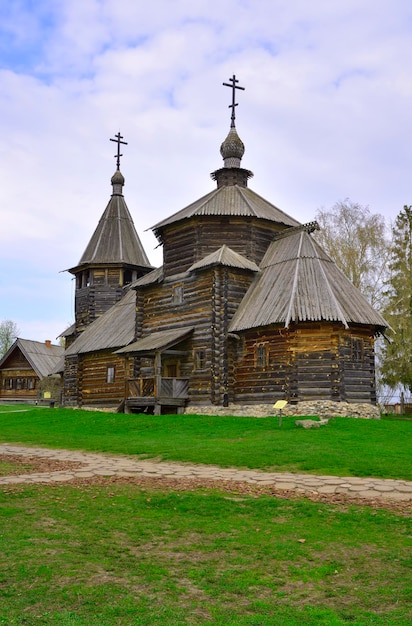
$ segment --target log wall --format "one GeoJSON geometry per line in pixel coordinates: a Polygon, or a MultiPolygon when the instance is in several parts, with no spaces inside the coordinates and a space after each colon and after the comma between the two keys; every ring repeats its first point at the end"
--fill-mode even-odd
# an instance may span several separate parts
{"type": "Polygon", "coordinates": [[[286,399],[291,402],[321,400],[376,403],[374,348],[373,328],[356,327],[345,330],[342,324],[324,322],[300,324],[287,329],[269,327],[242,334],[236,353],[234,400],[242,404],[265,403],[274,402],[279,399],[286,399]],[[257,364],[257,346],[265,346],[267,353],[266,365],[257,364]],[[362,354],[359,353],[359,340],[361,344],[362,354]]]}
{"type": "Polygon", "coordinates": [[[77,355],[67,356],[66,355],[64,363],[63,387],[62,396],[62,405],[68,407],[75,407],[79,405],[80,399],[80,381],[78,385],[78,363],[79,359],[77,355]]]}
{"type": "Polygon", "coordinates": [[[120,300],[123,295],[122,282],[122,269],[117,268],[101,268],[90,270],[92,277],[91,283],[86,286],[76,288],[75,301],[76,330],[82,330],[97,318],[107,311],[113,305],[120,300]]]}
{"type": "Polygon", "coordinates": [[[375,364],[375,355],[373,329],[362,327],[354,327],[350,333],[346,333],[342,336],[340,344],[340,357],[342,382],[345,392],[345,399],[349,402],[370,402],[375,404],[377,400],[376,393],[375,364]],[[361,350],[362,354],[354,353],[355,347],[354,342],[358,343],[360,341],[361,345],[356,348],[361,350]]]}
{"type": "Polygon", "coordinates": [[[117,406],[121,403],[125,396],[125,384],[127,379],[133,377],[132,363],[124,357],[114,354],[110,351],[98,351],[100,352],[88,353],[79,357],[79,363],[78,380],[81,380],[79,406],[101,406],[110,407],[117,406]],[[107,382],[107,375],[108,367],[114,367],[114,378],[113,382],[107,382]]]}
{"type": "Polygon", "coordinates": [[[164,248],[164,266],[165,276],[169,277],[186,270],[194,263],[202,259],[225,244],[234,251],[259,264],[275,234],[282,230],[282,225],[273,222],[251,218],[239,218],[223,216],[219,218],[215,216],[191,219],[189,224],[185,221],[165,227],[163,234],[164,248]]]}
{"type": "Polygon", "coordinates": [[[39,379],[35,371],[30,368],[23,368],[3,369],[0,373],[0,397],[2,400],[6,399],[32,400],[37,399],[39,379]],[[10,388],[10,383],[13,386],[10,388]]]}
{"type": "MultiPolygon", "coordinates": [[[[253,279],[253,273],[242,270],[231,269],[218,266],[195,272],[180,274],[166,280],[161,284],[152,285],[138,290],[136,319],[138,331],[141,337],[160,330],[195,328],[190,339],[179,345],[179,349],[188,353],[179,357],[179,376],[190,379],[189,390],[190,402],[194,404],[212,403],[217,404],[223,403],[226,396],[233,396],[233,351],[228,349],[227,330],[231,318],[253,279]],[[174,302],[173,290],[177,285],[183,288],[181,303],[174,302]],[[204,361],[199,369],[196,356],[200,352],[204,352],[204,361]]],[[[153,375],[153,363],[148,368],[147,359],[135,358],[134,376],[153,375]]]]}
{"type": "Polygon", "coordinates": [[[278,399],[283,399],[288,397],[293,370],[292,365],[292,356],[288,347],[289,341],[288,334],[279,329],[268,327],[263,329],[240,334],[240,338],[235,348],[235,366],[234,401],[242,404],[265,403],[273,403],[278,399]],[[267,364],[263,366],[257,366],[257,346],[267,348],[267,364]]]}

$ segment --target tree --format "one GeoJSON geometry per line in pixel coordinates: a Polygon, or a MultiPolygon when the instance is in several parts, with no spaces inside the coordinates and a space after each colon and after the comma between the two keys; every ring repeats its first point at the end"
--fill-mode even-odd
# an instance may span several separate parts
{"type": "Polygon", "coordinates": [[[388,303],[384,312],[385,317],[393,330],[388,331],[388,342],[384,345],[382,368],[382,379],[389,387],[394,388],[401,385],[412,393],[412,206],[405,206],[398,215],[392,230],[393,235],[389,265],[390,277],[387,283],[387,289],[388,303]]]}
{"type": "Polygon", "coordinates": [[[320,208],[315,215],[321,229],[315,235],[318,242],[337,265],[351,281],[363,294],[374,307],[381,310],[384,304],[384,286],[387,273],[387,265],[389,250],[389,241],[384,217],[379,214],[372,214],[368,208],[347,199],[336,203],[329,211],[320,208]]]}
{"type": "Polygon", "coordinates": [[[16,324],[11,320],[3,320],[0,324],[0,358],[2,358],[17,338],[19,331],[16,324]]]}

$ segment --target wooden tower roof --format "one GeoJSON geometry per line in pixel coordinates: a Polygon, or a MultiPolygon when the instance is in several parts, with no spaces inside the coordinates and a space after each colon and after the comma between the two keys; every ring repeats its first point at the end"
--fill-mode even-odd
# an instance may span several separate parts
{"type": "Polygon", "coordinates": [[[152,230],[159,241],[162,242],[162,232],[165,226],[195,217],[213,216],[220,217],[227,216],[256,218],[276,222],[288,227],[300,225],[298,221],[291,217],[249,188],[233,184],[234,185],[223,186],[209,193],[178,212],[153,226],[152,230]]]}
{"type": "Polygon", "coordinates": [[[292,323],[311,321],[340,321],[346,328],[351,324],[375,325],[377,332],[383,332],[388,325],[381,315],[375,311],[363,295],[348,279],[305,229],[301,227],[283,233],[275,239],[268,249],[260,265],[261,272],[256,277],[241,303],[231,322],[229,331],[234,332],[274,324],[280,324],[287,328],[292,323]]]}
{"type": "Polygon", "coordinates": [[[73,273],[86,266],[95,265],[125,265],[143,268],[152,268],[141,243],[123,195],[123,187],[125,180],[121,172],[117,170],[111,180],[113,191],[112,195],[104,212],[77,266],[68,270],[73,273]]]}

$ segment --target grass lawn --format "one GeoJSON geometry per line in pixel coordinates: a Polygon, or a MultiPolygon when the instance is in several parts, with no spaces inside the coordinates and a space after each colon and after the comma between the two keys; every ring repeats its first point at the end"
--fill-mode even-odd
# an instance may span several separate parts
{"type": "Polygon", "coordinates": [[[399,420],[370,420],[339,418],[330,421],[328,425],[318,429],[306,430],[295,427],[295,418],[284,418],[280,427],[278,418],[222,417],[179,415],[150,416],[118,414],[68,409],[54,409],[35,407],[6,407],[0,405],[0,442],[15,443],[154,457],[170,460],[283,471],[303,472],[347,476],[371,476],[412,480],[412,422],[399,420]]]}
{"type": "Polygon", "coordinates": [[[80,486],[14,486],[0,492],[0,624],[86,626],[132,625],[163,626],[202,625],[241,626],[266,626],[408,625],[412,622],[411,557],[411,524],[406,517],[364,507],[339,507],[302,500],[281,500],[265,496],[257,498],[208,490],[188,492],[153,490],[126,484],[80,486]]]}
{"type": "MultiPolygon", "coordinates": [[[[11,485],[0,487],[0,625],[39,626],[193,626],[409,626],[412,622],[412,525],[408,516],[366,506],[336,505],[206,489],[189,491],[165,490],[160,481],[157,487],[101,480],[96,484],[58,485],[11,485]]],[[[338,474],[386,476],[411,479],[411,421],[335,419],[323,428],[308,431],[294,427],[294,418],[284,418],[281,428],[277,419],[181,416],[144,416],[34,407],[0,407],[0,442],[89,450],[233,466],[338,474]]],[[[0,462],[0,475],[18,472],[15,462],[0,462]]]]}

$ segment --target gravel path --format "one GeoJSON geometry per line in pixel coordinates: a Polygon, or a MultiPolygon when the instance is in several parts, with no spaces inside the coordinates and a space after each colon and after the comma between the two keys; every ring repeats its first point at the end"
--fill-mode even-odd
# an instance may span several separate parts
{"type": "Polygon", "coordinates": [[[355,502],[407,512],[412,510],[412,482],[404,480],[369,478],[326,476],[285,472],[269,472],[248,469],[222,468],[217,466],[149,460],[139,460],[126,456],[115,456],[102,454],[2,444],[0,448],[0,460],[21,464],[30,468],[23,473],[17,468],[0,477],[0,485],[7,486],[38,483],[43,484],[121,482],[150,485],[163,488],[186,489],[211,486],[230,491],[259,494],[268,493],[282,497],[308,497],[314,500],[333,502],[355,502]]]}

